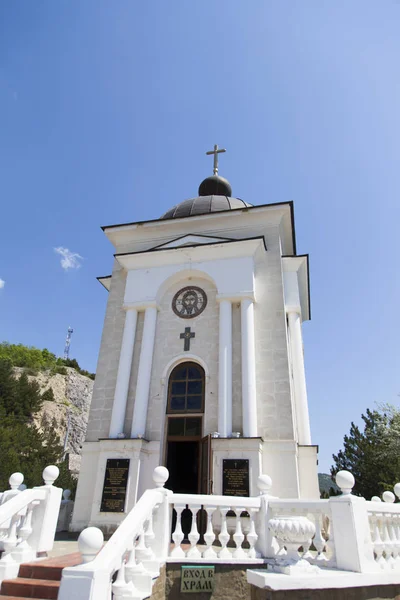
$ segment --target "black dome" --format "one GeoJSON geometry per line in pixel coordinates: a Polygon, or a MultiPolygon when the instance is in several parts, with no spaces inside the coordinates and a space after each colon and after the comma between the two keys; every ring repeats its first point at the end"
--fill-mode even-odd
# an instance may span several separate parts
{"type": "MultiPolygon", "coordinates": [[[[164,214],[160,219],[166,219],[179,218],[229,210],[242,209],[251,205],[238,198],[233,198],[226,195],[221,195],[214,194],[210,195],[202,195],[199,197],[186,200],[173,207],[164,214]]],[[[200,187],[208,180],[213,179],[224,179],[217,177],[210,177],[203,182],[200,187]]],[[[227,181],[228,186],[231,187],[227,181]]]]}
{"type": "Polygon", "coordinates": [[[204,179],[202,183],[200,184],[198,192],[199,196],[204,196],[217,195],[231,197],[232,195],[232,189],[230,183],[224,178],[217,175],[213,175],[204,179]]]}

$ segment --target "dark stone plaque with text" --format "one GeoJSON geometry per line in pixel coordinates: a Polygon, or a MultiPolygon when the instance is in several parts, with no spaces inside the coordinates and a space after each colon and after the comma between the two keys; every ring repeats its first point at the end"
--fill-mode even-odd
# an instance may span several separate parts
{"type": "Polygon", "coordinates": [[[101,502],[100,512],[124,512],[130,460],[128,459],[107,459],[104,483],[101,502]]]}
{"type": "Polygon", "coordinates": [[[249,459],[223,459],[223,487],[222,494],[229,496],[243,496],[247,497],[250,495],[249,484],[249,459]]]}

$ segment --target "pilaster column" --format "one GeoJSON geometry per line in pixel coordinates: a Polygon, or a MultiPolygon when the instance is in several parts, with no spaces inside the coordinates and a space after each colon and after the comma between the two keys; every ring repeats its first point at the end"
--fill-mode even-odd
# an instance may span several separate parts
{"type": "Polygon", "coordinates": [[[310,423],[309,418],[307,395],[304,362],[301,325],[300,308],[287,308],[288,318],[289,333],[291,348],[292,364],[294,387],[294,393],[298,434],[298,443],[301,445],[311,445],[310,423]]]}
{"type": "Polygon", "coordinates": [[[153,306],[145,308],[145,313],[143,335],[139,363],[137,383],[131,432],[131,437],[135,438],[140,436],[144,436],[145,432],[148,406],[154,346],[155,338],[157,315],[157,308],[153,306]]]}
{"type": "Polygon", "coordinates": [[[137,318],[137,310],[133,309],[127,309],[125,317],[125,321],[119,361],[115,392],[109,433],[109,438],[116,438],[119,434],[123,432],[131,369],[134,348],[137,318]]]}
{"type": "Polygon", "coordinates": [[[218,398],[218,431],[222,437],[229,437],[232,433],[232,305],[230,300],[221,300],[219,304],[219,375],[218,398]]]}
{"type": "Polygon", "coordinates": [[[246,298],[241,301],[241,339],[242,369],[242,400],[243,422],[243,437],[257,437],[257,414],[256,391],[255,351],[254,312],[254,303],[250,298],[246,298]]]}

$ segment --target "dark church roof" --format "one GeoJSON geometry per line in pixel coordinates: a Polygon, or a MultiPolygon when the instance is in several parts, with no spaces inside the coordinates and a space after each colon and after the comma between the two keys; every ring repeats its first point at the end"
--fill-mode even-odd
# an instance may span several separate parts
{"type": "Polygon", "coordinates": [[[185,200],[168,210],[160,219],[180,218],[222,211],[238,209],[244,208],[251,205],[240,199],[231,197],[232,191],[229,182],[225,179],[217,175],[214,175],[205,179],[199,186],[199,196],[191,199],[185,200]]]}
{"type": "Polygon", "coordinates": [[[175,206],[162,215],[161,219],[179,218],[214,212],[244,208],[247,206],[252,206],[242,200],[226,196],[214,195],[202,196],[186,200],[175,206]]]}

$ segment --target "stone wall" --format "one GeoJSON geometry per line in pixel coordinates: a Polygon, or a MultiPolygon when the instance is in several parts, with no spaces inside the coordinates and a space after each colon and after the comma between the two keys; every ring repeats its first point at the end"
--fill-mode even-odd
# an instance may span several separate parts
{"type": "Polygon", "coordinates": [[[400,585],[383,585],[381,586],[375,586],[348,588],[324,589],[314,589],[286,590],[276,591],[258,588],[251,585],[251,600],[400,600],[400,585]]]}
{"type": "Polygon", "coordinates": [[[125,287],[126,274],[115,260],[107,305],[96,372],[96,376],[86,437],[86,441],[96,441],[100,438],[108,438],[115,388],[125,317],[125,312],[123,308],[123,299],[125,287]]]}

